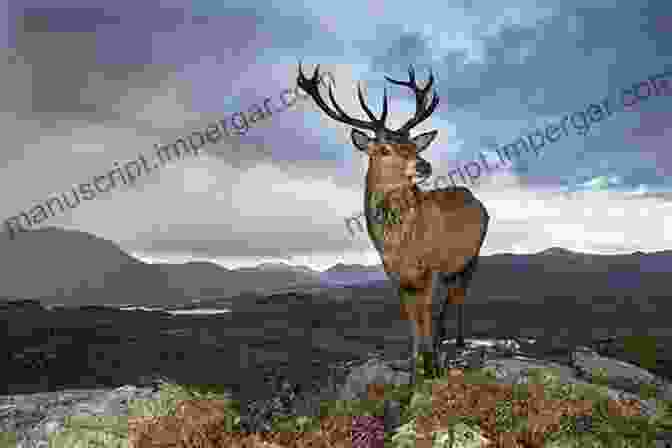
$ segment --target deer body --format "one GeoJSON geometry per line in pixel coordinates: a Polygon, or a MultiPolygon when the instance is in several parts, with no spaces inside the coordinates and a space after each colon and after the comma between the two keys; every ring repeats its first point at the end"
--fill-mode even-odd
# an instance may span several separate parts
{"type": "Polygon", "coordinates": [[[408,130],[430,116],[439,101],[436,95],[427,107],[426,95],[433,81],[432,74],[426,88],[420,89],[415,83],[413,69],[409,69],[409,82],[396,81],[386,77],[390,82],[412,88],[416,96],[416,115],[397,131],[385,128],[387,112],[387,97],[385,92],[381,118],[377,119],[365,104],[360,88],[358,92],[360,104],[372,122],[368,122],[350,117],[337,105],[329,86],[329,97],[336,111],[332,110],[322,99],[318,90],[318,67],[310,80],[305,78],[299,66],[298,85],[311,95],[321,109],[338,121],[375,132],[373,138],[355,128],[351,131],[352,141],[356,148],[367,153],[369,159],[364,196],[364,212],[369,236],[381,258],[386,274],[398,286],[401,302],[401,316],[411,322],[412,333],[411,384],[416,382],[416,359],[422,354],[425,372],[432,376],[440,373],[439,347],[445,335],[445,304],[455,304],[458,308],[458,327],[457,346],[464,346],[462,307],[471,278],[478,264],[478,257],[487,232],[489,216],[485,207],[467,188],[459,187],[423,192],[415,184],[414,177],[428,177],[432,166],[418,154],[429,146],[437,134],[433,131],[411,138],[408,130]]]}
{"type": "Polygon", "coordinates": [[[393,217],[400,216],[399,220],[390,219],[381,224],[367,221],[367,226],[374,228],[372,239],[377,239],[381,247],[380,253],[386,272],[398,272],[400,287],[408,288],[421,288],[427,274],[435,271],[442,272],[457,272],[462,270],[480,248],[482,235],[483,211],[479,203],[465,187],[452,191],[439,191],[421,192],[414,184],[387,193],[381,201],[373,200],[377,195],[371,194],[368,201],[372,210],[372,215],[376,216],[375,208],[386,210],[393,210],[393,217]],[[461,239],[448,247],[442,241],[448,235],[461,235],[461,239]],[[377,228],[382,229],[382,235],[375,231],[377,228]]]}

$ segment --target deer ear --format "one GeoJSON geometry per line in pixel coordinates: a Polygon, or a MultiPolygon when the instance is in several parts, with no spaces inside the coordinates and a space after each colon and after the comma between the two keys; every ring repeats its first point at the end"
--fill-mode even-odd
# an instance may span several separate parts
{"type": "Polygon", "coordinates": [[[412,141],[416,146],[418,153],[426,149],[432,142],[438,133],[437,129],[433,131],[427,132],[419,135],[413,138],[412,141]]]}
{"type": "Polygon", "coordinates": [[[361,151],[367,152],[368,148],[368,145],[371,139],[368,135],[363,132],[356,129],[352,129],[351,136],[352,141],[355,147],[361,151]]]}

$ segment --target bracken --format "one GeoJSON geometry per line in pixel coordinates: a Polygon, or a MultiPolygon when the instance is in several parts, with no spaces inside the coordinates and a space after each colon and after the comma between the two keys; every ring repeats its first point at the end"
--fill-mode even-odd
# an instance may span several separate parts
{"type": "MultiPolygon", "coordinates": [[[[430,442],[435,432],[446,429],[455,418],[467,417],[477,423],[490,448],[542,448],[549,436],[565,430],[567,417],[583,422],[575,427],[591,425],[594,409],[592,400],[564,399],[549,399],[545,385],[529,384],[523,394],[519,385],[478,383],[465,382],[463,371],[452,368],[444,382],[431,382],[431,405],[428,413],[418,413],[414,420],[417,446],[430,442]],[[516,420],[526,420],[526,425],[514,431],[510,423],[516,420]],[[502,424],[502,409],[507,409],[506,424],[502,424]]],[[[383,446],[380,441],[380,420],[376,417],[324,416],[319,419],[319,430],[303,432],[297,431],[271,432],[247,434],[239,431],[225,431],[223,402],[212,400],[191,400],[180,403],[175,416],[152,418],[129,423],[133,435],[128,448],[217,448],[221,447],[280,448],[335,448],[356,446],[355,441],[366,441],[370,447],[383,446]],[[361,436],[363,429],[372,429],[365,436],[361,436]]],[[[608,399],[606,408],[610,416],[627,418],[643,415],[637,401],[608,399]]],[[[383,399],[378,388],[373,387],[369,389],[369,400],[383,399]]]]}

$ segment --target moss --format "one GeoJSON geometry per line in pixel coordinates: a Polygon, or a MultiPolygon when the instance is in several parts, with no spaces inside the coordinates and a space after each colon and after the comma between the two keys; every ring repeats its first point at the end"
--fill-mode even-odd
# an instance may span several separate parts
{"type": "Polygon", "coordinates": [[[400,291],[399,289],[401,304],[404,305],[413,305],[415,302],[417,294],[415,290],[410,288],[400,288],[400,291]]]}
{"type": "MultiPolygon", "coordinates": [[[[369,207],[375,214],[377,209],[382,208],[383,198],[383,192],[373,192],[369,194],[368,203],[369,207]]],[[[371,222],[367,223],[373,236],[376,240],[383,240],[384,230],[384,224],[379,222],[375,219],[372,219],[371,222]]]]}
{"type": "Polygon", "coordinates": [[[627,336],[623,338],[624,347],[624,351],[637,357],[640,366],[646,369],[654,369],[656,366],[656,341],[654,336],[642,335],[637,336],[633,335],[634,336],[627,336]]]}
{"type": "Polygon", "coordinates": [[[13,448],[17,446],[18,441],[16,433],[12,432],[0,432],[0,448],[13,448]]]}

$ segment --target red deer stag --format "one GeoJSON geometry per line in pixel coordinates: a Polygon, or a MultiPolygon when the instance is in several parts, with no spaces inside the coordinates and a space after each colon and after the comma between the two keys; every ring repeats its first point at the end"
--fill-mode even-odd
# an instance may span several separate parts
{"type": "Polygon", "coordinates": [[[418,154],[429,146],[437,134],[436,130],[410,138],[409,130],[430,116],[440,101],[434,92],[431,103],[427,95],[434,80],[432,72],[426,86],[422,89],[416,84],[414,70],[409,66],[409,82],[398,81],[385,77],[389,82],[412,89],[415,95],[416,105],[415,115],[397,130],[389,130],[385,124],[388,110],[386,88],[384,92],[381,118],[377,119],[367,106],[358,84],[358,98],[361,106],[371,121],[365,121],[348,116],[335,101],[331,87],[328,92],[334,110],[327,105],[318,91],[319,64],[310,80],[305,77],[299,61],[298,86],[311,96],[320,108],[332,119],[352,126],[351,139],[356,148],[367,153],[369,160],[364,198],[364,209],[369,236],[380,256],[386,273],[399,286],[402,319],[410,320],[412,325],[411,384],[416,384],[418,367],[422,366],[429,377],[440,375],[444,366],[440,361],[440,345],[445,335],[445,313],[447,303],[457,305],[457,347],[465,347],[463,306],[468,286],[477,267],[479,254],[487,232],[489,216],[485,207],[467,188],[459,187],[423,192],[415,184],[414,177],[427,178],[431,173],[431,165],[418,154]],[[375,133],[373,139],[356,128],[369,130],[375,133]]]}

